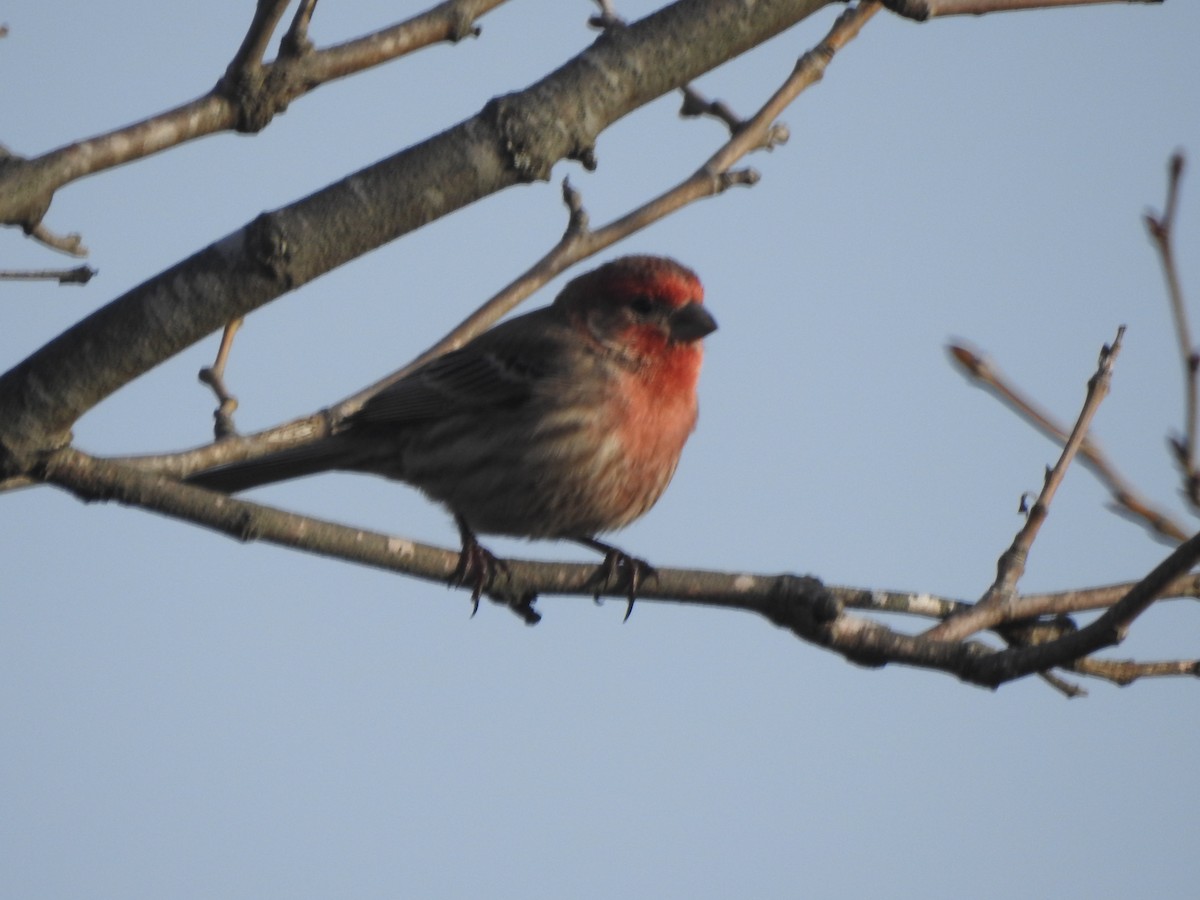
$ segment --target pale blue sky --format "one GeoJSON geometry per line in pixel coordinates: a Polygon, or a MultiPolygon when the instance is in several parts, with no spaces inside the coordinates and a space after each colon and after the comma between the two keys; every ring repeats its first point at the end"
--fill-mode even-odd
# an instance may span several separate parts
{"type": "MultiPolygon", "coordinates": [[[[12,897],[918,897],[1193,898],[1200,875],[1196,820],[1199,693],[1194,681],[1142,683],[1125,690],[1089,682],[1090,698],[1069,703],[1035,679],[989,693],[932,673],[858,669],[748,616],[642,603],[622,626],[623,605],[543,597],[536,629],[486,602],[472,621],[463,593],[262,545],[243,545],[179,523],[41,488],[0,499],[0,894],[12,897]]],[[[1171,0],[1161,6],[1118,5],[915,24],[880,15],[786,114],[792,142],[753,159],[762,183],[692,207],[610,251],[671,254],[699,270],[721,328],[708,342],[700,426],[663,501],[614,541],[660,565],[813,573],[835,583],[978,597],[1020,521],[1015,510],[1057,451],[949,369],[942,347],[951,336],[972,340],[1061,418],[1075,416],[1099,348],[1124,322],[1130,330],[1095,431],[1119,466],[1154,499],[1185,517],[1164,438],[1181,423],[1182,388],[1161,278],[1140,214],[1162,202],[1168,153],[1181,146],[1200,164],[1200,4],[1171,0]]],[[[221,135],[68,187],[56,199],[47,224],[84,233],[100,275],[85,289],[1,283],[0,366],[7,368],[87,312],[243,223],[476,112],[491,96],[523,87],[589,43],[590,2],[513,2],[484,18],[481,39],[429,50],[309,95],[256,138],[221,135]]],[[[250,317],[228,371],[246,431],[335,401],[407,360],[547,249],[564,227],[558,182],[568,173],[599,224],[686,176],[723,138],[716,123],[677,120],[674,96],[637,112],[601,136],[596,174],[562,163],[549,184],[511,190],[346,266],[250,317]]],[[[226,67],[254,3],[17,3],[0,8],[0,142],[25,155],[116,126],[204,92],[226,67]]],[[[1029,560],[1026,589],[1060,589],[1138,578],[1168,551],[1107,509],[1106,493],[1081,468],[1071,472],[1029,560]]],[[[213,402],[194,377],[215,351],[215,337],[169,362],[88,414],[75,431],[81,448],[102,454],[178,449],[207,439],[213,402]]],[[[454,547],[450,518],[410,490],[363,477],[329,476],[262,490],[262,501],[454,547]]],[[[833,8],[701,80],[697,87],[749,113],[833,21],[833,8]]],[[[1119,655],[1164,658],[1200,655],[1198,605],[1182,600],[1146,614],[1119,655]]],[[[425,4],[319,4],[311,34],[322,45],[385,25],[425,4]]],[[[1200,183],[1185,180],[1178,247],[1184,283],[1200,303],[1200,183]]],[[[0,268],[63,263],[12,230],[0,233],[0,268]]],[[[585,560],[578,548],[490,541],[499,551],[585,560]]],[[[631,20],[659,4],[620,0],[631,20]]]]}

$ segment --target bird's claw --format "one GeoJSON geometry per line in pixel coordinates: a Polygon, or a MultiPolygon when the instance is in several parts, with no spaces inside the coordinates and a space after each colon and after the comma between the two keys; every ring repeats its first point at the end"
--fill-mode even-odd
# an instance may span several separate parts
{"type": "Polygon", "coordinates": [[[485,589],[489,588],[498,574],[502,572],[507,575],[509,571],[507,563],[479,544],[470,530],[463,532],[463,544],[458,563],[449,580],[450,585],[456,587],[471,586],[472,618],[477,614],[480,600],[485,589]]]}
{"type": "Polygon", "coordinates": [[[592,579],[596,587],[595,598],[599,602],[601,592],[613,588],[624,587],[627,600],[627,608],[622,622],[629,620],[639,589],[646,581],[657,578],[657,571],[646,561],[629,555],[616,548],[608,548],[603,560],[592,579]]]}

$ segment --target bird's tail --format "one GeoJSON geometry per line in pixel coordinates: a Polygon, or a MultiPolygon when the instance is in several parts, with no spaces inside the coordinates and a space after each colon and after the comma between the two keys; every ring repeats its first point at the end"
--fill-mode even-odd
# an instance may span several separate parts
{"type": "Polygon", "coordinates": [[[260,486],[336,469],[353,468],[347,444],[339,435],[309,445],[283,450],[253,459],[225,464],[191,474],[184,479],[186,483],[230,494],[260,486]]]}

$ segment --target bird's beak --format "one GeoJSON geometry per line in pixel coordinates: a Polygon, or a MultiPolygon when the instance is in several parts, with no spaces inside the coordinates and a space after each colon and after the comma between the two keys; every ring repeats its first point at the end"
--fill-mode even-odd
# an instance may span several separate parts
{"type": "Polygon", "coordinates": [[[718,327],[714,318],[700,303],[690,302],[671,313],[669,320],[670,337],[672,341],[681,343],[696,341],[715,331],[718,327]]]}

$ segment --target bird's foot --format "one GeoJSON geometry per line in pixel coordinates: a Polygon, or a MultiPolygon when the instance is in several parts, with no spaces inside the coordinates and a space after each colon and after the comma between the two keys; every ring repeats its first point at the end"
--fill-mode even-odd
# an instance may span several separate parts
{"type": "Polygon", "coordinates": [[[478,542],[473,532],[462,518],[456,518],[462,540],[462,548],[457,565],[448,582],[455,587],[471,586],[472,618],[478,611],[480,598],[485,590],[489,588],[499,572],[508,573],[507,563],[498,558],[478,542]]]}
{"type": "Polygon", "coordinates": [[[599,601],[601,592],[610,589],[624,589],[628,604],[623,621],[627,621],[631,614],[639,590],[644,583],[657,577],[657,571],[645,560],[632,556],[617,548],[592,538],[577,540],[582,544],[605,553],[604,559],[590,581],[596,587],[595,599],[599,601]]]}

